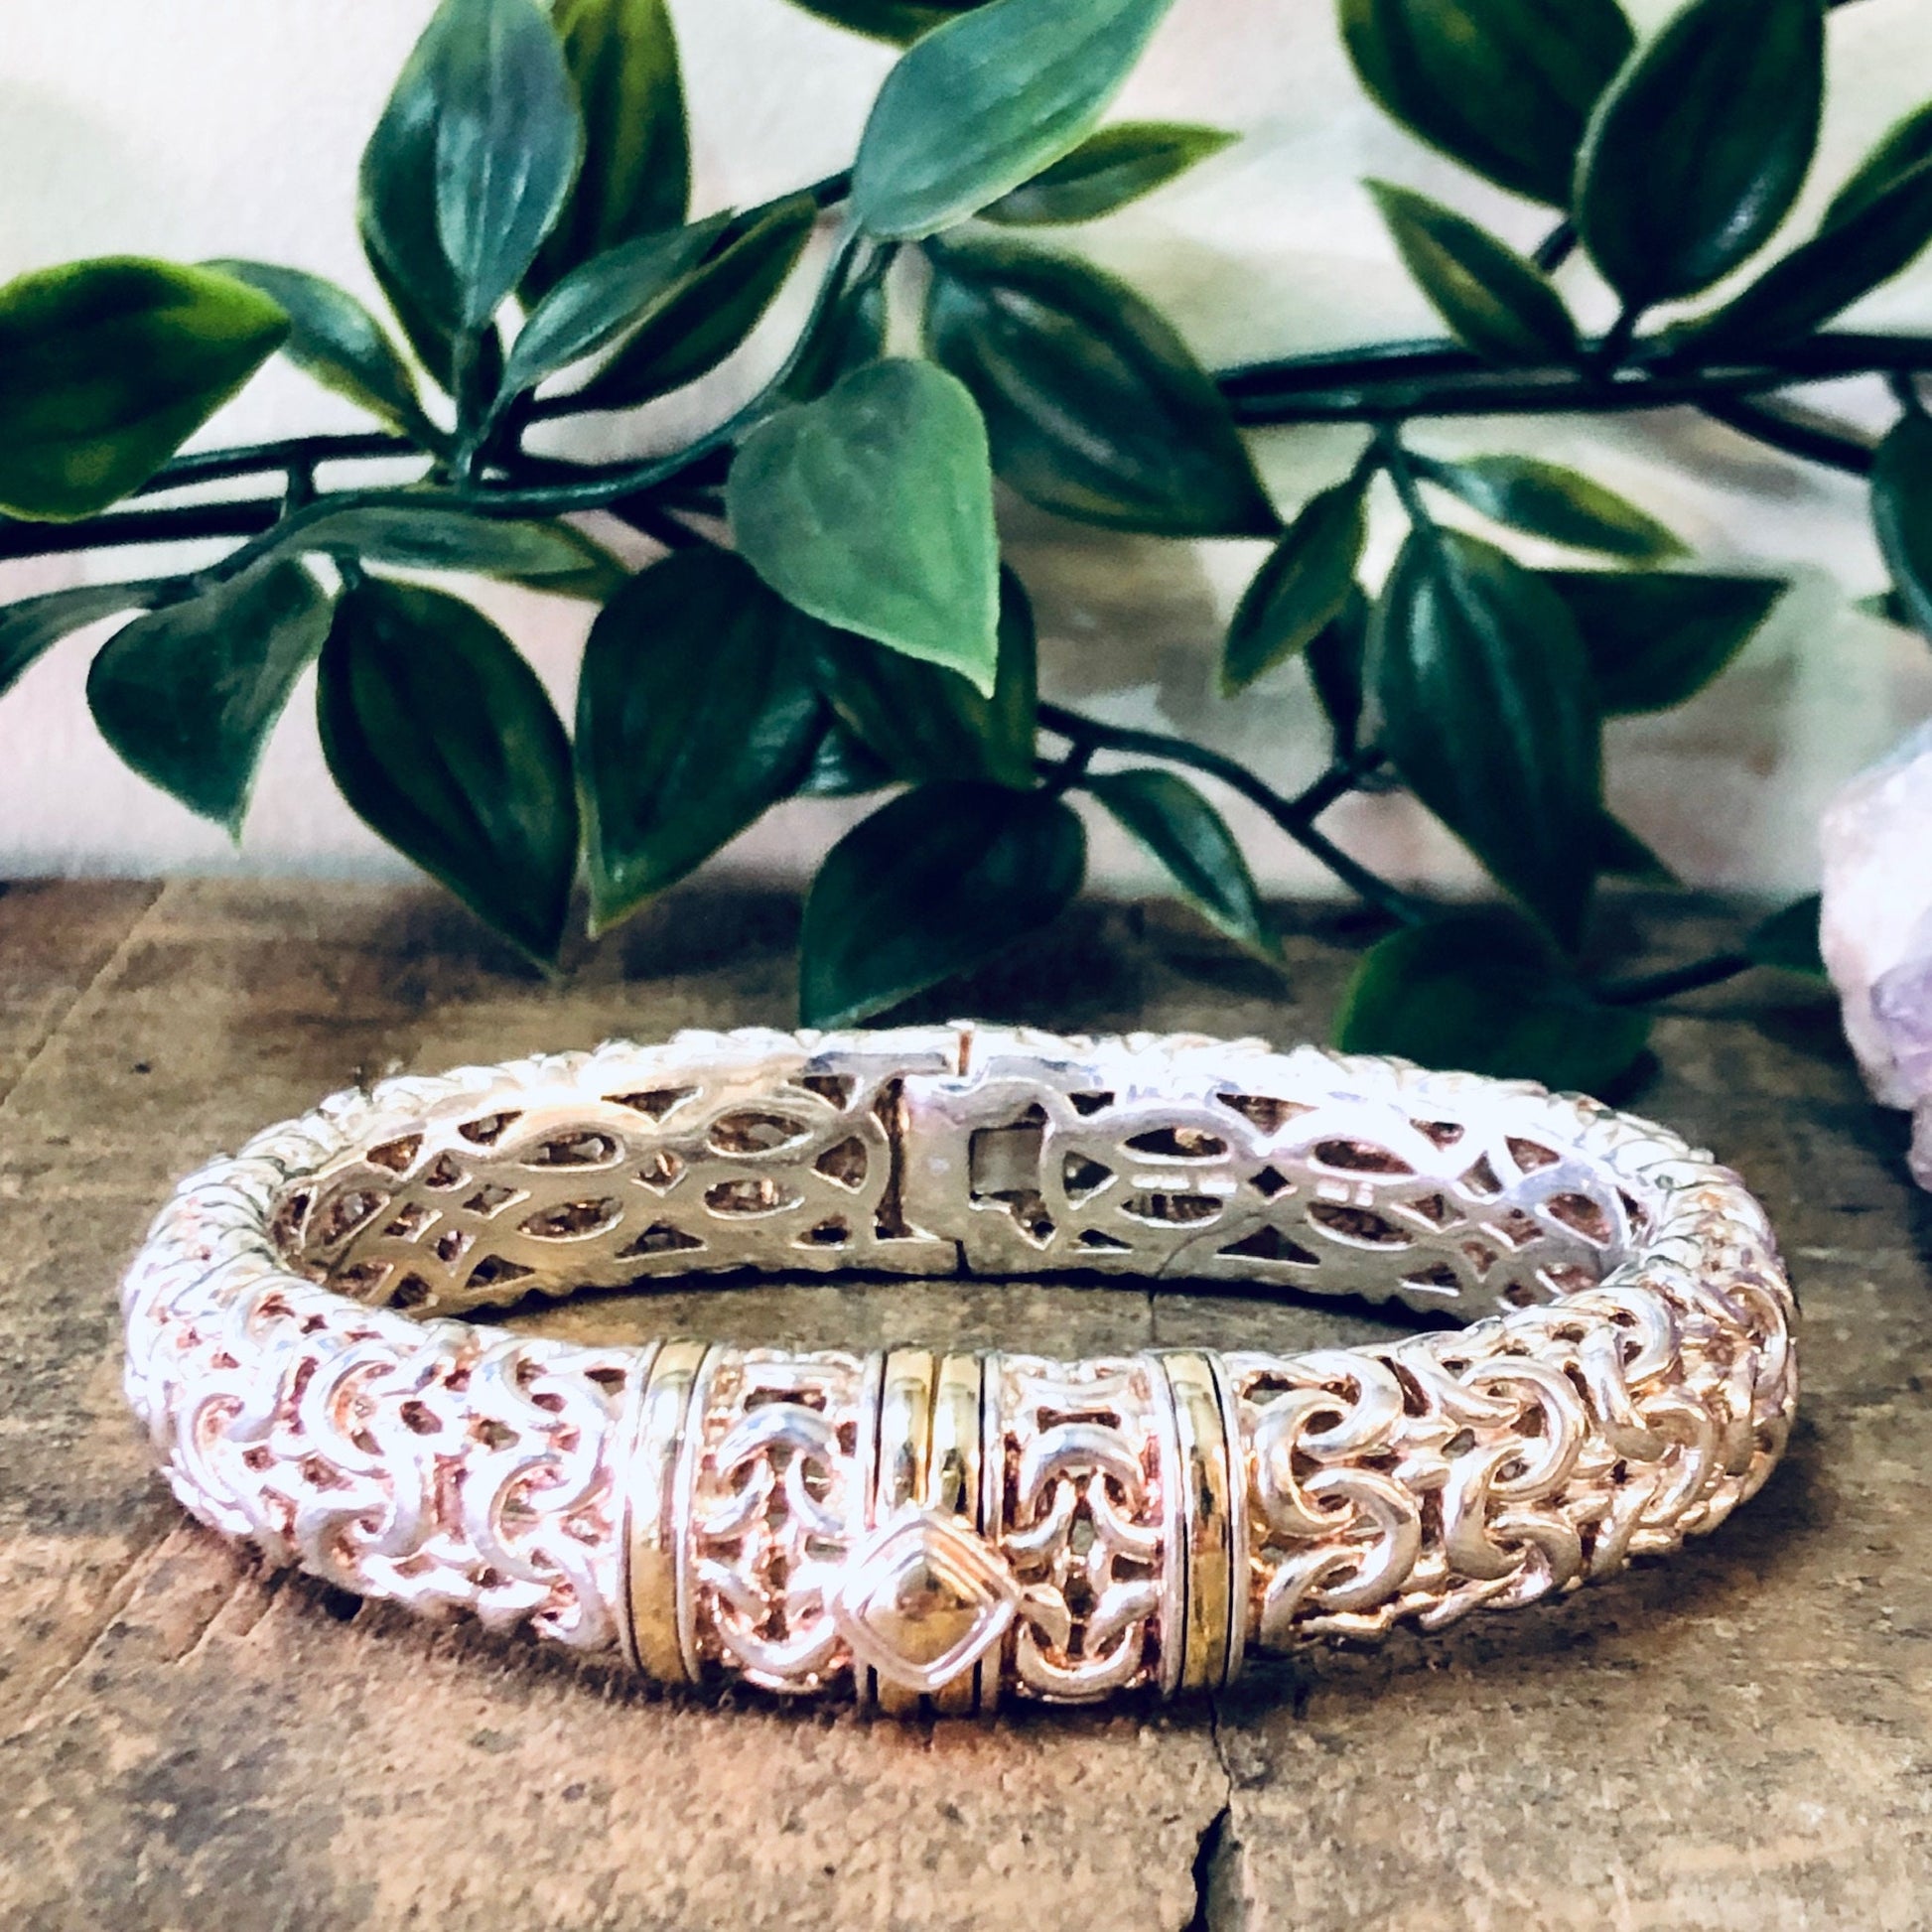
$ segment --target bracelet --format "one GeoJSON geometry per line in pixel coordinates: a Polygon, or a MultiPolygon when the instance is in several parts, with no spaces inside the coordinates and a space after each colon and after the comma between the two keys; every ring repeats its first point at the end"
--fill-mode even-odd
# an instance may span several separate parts
{"type": "Polygon", "coordinates": [[[201,1521],[346,1589],[619,1653],[657,1680],[852,1693],[889,1711],[991,1712],[1006,1697],[1072,1703],[1145,1686],[1169,1694],[1226,1684],[1250,1650],[1423,1628],[1564,1592],[1714,1527],[1762,1483],[1785,1444],[1796,1399],[1795,1309],[1763,1211],[1734,1176],[1667,1131],[1573,1095],[1383,1059],[1183,1035],[1090,1039],[968,1024],[867,1033],[691,1033],[343,1093],[182,1182],[125,1278],[126,1392],[177,1497],[201,1521]],[[1482,1318],[1370,1346],[1286,1353],[1161,1349],[1067,1362],[995,1350],[793,1351],[671,1339],[641,1347],[579,1345],[448,1317],[486,1304],[723,1270],[1094,1276],[1260,1283],[1482,1318]]]}

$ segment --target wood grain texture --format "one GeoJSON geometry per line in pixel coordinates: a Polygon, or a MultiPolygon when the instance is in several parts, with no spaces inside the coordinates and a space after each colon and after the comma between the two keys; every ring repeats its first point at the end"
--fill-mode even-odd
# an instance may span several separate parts
{"type": "MultiPolygon", "coordinates": [[[[1932,1209],[1903,1180],[1901,1130],[1864,1104],[1819,998],[1765,979],[1700,997],[1658,1029],[1660,1068],[1631,1102],[1715,1146],[1769,1201],[1807,1311],[1805,1411],[1787,1466],[1718,1537],[1563,1604],[1366,1655],[1315,1654],[1263,1672],[1214,1704],[915,1725],[831,1711],[706,1705],[458,1625],[436,1628],[260,1567],[182,1518],[153,1479],[120,1405],[113,1281],[171,1179],[210,1152],[357,1077],[705,1025],[789,1024],[797,905],[790,897],[674,893],[556,988],[539,983],[434,894],[201,885],[16,890],[0,906],[0,1923],[34,1932],[392,1928],[1918,1928],[1932,1921],[1932,1425],[1920,1376],[1932,1339],[1932,1209]]],[[[1020,1284],[761,1287],[596,1298],[520,1321],[579,1336],[631,1337],[670,1327],[792,1343],[996,1340],[1060,1352],[1149,1342],[1294,1345],[1387,1332],[1360,1311],[1020,1284]]],[[[1093,906],[931,1009],[1078,1030],[1184,1027],[1287,1040],[1323,1032],[1349,958],[1331,910],[1303,916],[1279,981],[1165,914],[1093,906]]],[[[1647,930],[1674,957],[1703,948],[1722,927],[1682,915],[1647,930]]]]}

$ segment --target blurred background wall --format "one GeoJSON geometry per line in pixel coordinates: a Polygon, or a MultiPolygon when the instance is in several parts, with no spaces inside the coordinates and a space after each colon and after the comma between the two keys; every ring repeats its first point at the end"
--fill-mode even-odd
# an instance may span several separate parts
{"type": "MultiPolygon", "coordinates": [[[[0,54],[0,276],[98,252],[259,256],[330,274],[374,301],[352,225],[355,158],[432,0],[6,0],[0,54]]],[[[1765,452],[1687,412],[1594,425],[1570,418],[1416,426],[1414,445],[1435,454],[1515,448],[1582,465],[1673,524],[1707,567],[1788,573],[1795,587],[1735,668],[1684,712],[1610,728],[1610,785],[1615,808],[1689,879],[1779,893],[1815,882],[1814,819],[1832,785],[1932,710],[1932,650],[1850,607],[1884,581],[1857,483],[1765,452]]],[[[1358,181],[1383,175],[1451,201],[1527,246],[1549,219],[1420,149],[1366,103],[1340,51],[1330,0],[1179,0],[1116,111],[1214,122],[1247,138],[1148,202],[1064,237],[1163,303],[1209,364],[1440,331],[1399,267],[1358,181]]],[[[1232,705],[1214,693],[1218,631],[1263,551],[1252,543],[1181,546],[1057,525],[1008,504],[1007,529],[1038,610],[1050,693],[1131,723],[1156,723],[1225,747],[1291,787],[1320,768],[1324,737],[1301,670],[1285,666],[1232,705]]],[[[89,727],[82,693],[94,631],[69,639],[32,669],[0,708],[0,874],[190,871],[373,876],[405,870],[337,800],[323,770],[306,683],[276,734],[241,848],[121,768],[89,727]]],[[[772,0],[673,0],[692,110],[697,209],[756,202],[845,165],[890,54],[772,0]]],[[[1923,0],[1864,0],[1832,18],[1833,84],[1820,162],[1793,225],[1802,226],[1888,121],[1932,91],[1932,7],[1923,0]]],[[[1354,799],[1328,821],[1342,840],[1396,875],[1450,881],[1468,876],[1455,845],[1398,800],[1354,799]]],[[[637,419],[611,423],[601,453],[649,447],[725,409],[780,352],[796,302],[775,312],[739,363],[637,419]]],[[[276,363],[204,436],[221,443],[358,425],[354,411],[276,363]]],[[[493,586],[476,593],[529,653],[567,712],[587,610],[493,586]]],[[[1263,471],[1285,508],[1347,468],[1360,436],[1326,429],[1269,432],[1258,444],[1263,471]]],[[[854,812],[814,803],[775,813],[720,862],[768,874],[805,867],[854,812]]],[[[196,560],[120,555],[0,564],[5,598],[196,560]]],[[[1932,258],[1852,313],[1855,326],[1932,326],[1932,258]]],[[[1236,800],[1229,809],[1268,884],[1306,890],[1326,884],[1236,800]]],[[[1130,851],[1099,835],[1096,870],[1126,891],[1148,883],[1130,851]]],[[[1864,421],[1884,420],[1883,395],[1856,383],[1812,396],[1864,421]]],[[[1581,262],[1564,273],[1587,319],[1603,320],[1581,262]]],[[[1396,523],[1382,503],[1370,564],[1386,564],[1396,523]]],[[[1635,0],[1640,27],[1669,6],[1635,0]]]]}

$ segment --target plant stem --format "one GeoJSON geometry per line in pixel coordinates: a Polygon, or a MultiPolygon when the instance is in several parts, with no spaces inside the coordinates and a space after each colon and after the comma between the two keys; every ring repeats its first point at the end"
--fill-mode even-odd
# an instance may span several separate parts
{"type": "Polygon", "coordinates": [[[1608,378],[1557,361],[1499,369],[1447,341],[1412,341],[1245,365],[1222,372],[1218,379],[1239,423],[1252,427],[1312,422],[1375,422],[1415,415],[1442,416],[1641,410],[1776,389],[1863,373],[1932,369],[1932,337],[1843,333],[1823,333],[1774,355],[1696,366],[1649,367],[1641,359],[1608,378]]]}
{"type": "Polygon", "coordinates": [[[1404,924],[1418,923],[1432,914],[1430,906],[1356,862],[1316,829],[1312,819],[1334,799],[1329,790],[1331,774],[1326,773],[1297,799],[1282,794],[1232,759],[1179,737],[1103,723],[1049,702],[1038,705],[1038,723],[1074,744],[1143,756],[1193,768],[1214,777],[1261,808],[1281,830],[1371,904],[1404,924]]]}
{"type": "Polygon", "coordinates": [[[1735,951],[1717,954],[1705,959],[1637,979],[1603,984],[1594,989],[1594,997],[1600,1004],[1611,1006],[1649,1005],[1727,981],[1750,969],[1755,963],[1747,955],[1735,951]]]}
{"type": "Polygon", "coordinates": [[[1564,264],[1578,246],[1579,236],[1574,223],[1567,216],[1549,232],[1533,251],[1531,258],[1535,266],[1547,274],[1552,274],[1564,264]]]}
{"type": "Polygon", "coordinates": [[[274,528],[281,516],[281,502],[275,498],[255,498],[237,501],[121,512],[65,524],[0,518],[0,560],[52,554],[67,554],[108,547],[185,541],[221,537],[252,537],[274,528]]]}
{"type": "Polygon", "coordinates": [[[313,467],[329,462],[390,458],[423,458],[425,453],[406,437],[393,432],[375,431],[331,435],[318,435],[184,455],[173,460],[134,493],[142,497],[184,487],[289,469],[296,462],[313,467]]]}
{"type": "Polygon", "coordinates": [[[1874,451],[1863,441],[1793,417],[1773,408],[1738,396],[1709,400],[1701,405],[1703,414],[1782,453],[1861,477],[1870,474],[1874,451]]]}

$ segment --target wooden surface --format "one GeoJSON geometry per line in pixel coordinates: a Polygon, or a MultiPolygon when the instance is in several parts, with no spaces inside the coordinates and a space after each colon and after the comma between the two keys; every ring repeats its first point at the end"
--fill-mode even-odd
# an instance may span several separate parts
{"type": "MultiPolygon", "coordinates": [[[[1632,1102],[1713,1145],[1768,1199],[1807,1309],[1805,1406],[1790,1459],[1760,1498],[1687,1555],[1546,1608],[1360,1655],[1315,1654],[1258,1674],[1216,1705],[907,1726],[837,1711],[714,1707],[460,1627],[438,1629],[260,1567],[183,1519],[153,1478],[119,1402],[114,1279],[175,1175],[352,1078],[703,1025],[789,1022],[793,901],[675,894],[557,989],[536,983],[435,894],[66,884],[0,894],[0,1921],[10,1932],[538,1928],[1685,1928],[1932,1927],[1932,1205],[1904,1182],[1900,1123],[1864,1103],[1819,999],[1763,979],[1690,1000],[1657,1034],[1661,1066],[1632,1102]]],[[[1377,1331],[1361,1313],[1161,1294],[951,1283],[599,1299],[548,1316],[576,1334],[640,1335],[669,1324],[777,1342],[991,1339],[1066,1351],[1143,1342],[1350,1339],[1377,1331]]],[[[1323,1031],[1347,959],[1328,913],[1311,913],[1279,984],[1165,913],[1092,907],[941,1007],[1069,1030],[1187,1027],[1287,1040],[1323,1031]]],[[[1719,930],[1691,920],[1652,935],[1683,957],[1719,930]]]]}

